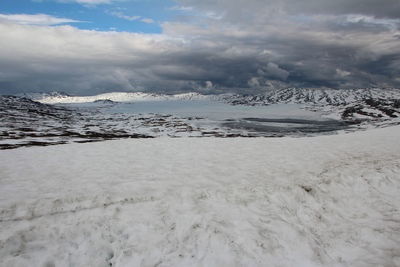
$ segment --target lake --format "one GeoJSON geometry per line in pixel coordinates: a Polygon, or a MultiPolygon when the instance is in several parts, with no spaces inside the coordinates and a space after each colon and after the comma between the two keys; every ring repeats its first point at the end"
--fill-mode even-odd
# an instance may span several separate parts
{"type": "Polygon", "coordinates": [[[331,132],[348,128],[348,126],[345,122],[323,118],[322,113],[306,110],[304,105],[296,104],[280,104],[261,106],[230,105],[222,102],[206,100],[163,100],[161,101],[147,101],[112,103],[98,103],[68,104],[68,106],[88,108],[95,108],[106,114],[151,114],[172,115],[177,117],[190,119],[193,124],[200,127],[206,126],[209,127],[222,128],[227,131],[241,131],[253,133],[257,135],[266,136],[305,135],[331,132]]]}

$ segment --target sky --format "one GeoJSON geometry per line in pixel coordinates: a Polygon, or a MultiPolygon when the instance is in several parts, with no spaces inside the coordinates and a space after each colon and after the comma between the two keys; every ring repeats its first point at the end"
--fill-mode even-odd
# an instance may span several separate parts
{"type": "Polygon", "coordinates": [[[117,91],[141,91],[171,93],[195,91],[203,93],[217,93],[234,92],[254,94],[282,87],[325,87],[329,88],[400,87],[400,1],[394,0],[215,0],[0,0],[0,94],[60,91],[75,95],[87,95],[117,91]]]}

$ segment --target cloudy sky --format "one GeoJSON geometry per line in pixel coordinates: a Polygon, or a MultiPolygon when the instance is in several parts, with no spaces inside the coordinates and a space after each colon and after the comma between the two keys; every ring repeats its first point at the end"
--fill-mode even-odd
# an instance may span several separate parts
{"type": "Polygon", "coordinates": [[[400,87],[400,0],[201,0],[0,0],[0,94],[28,92],[64,91],[71,94],[87,95],[111,91],[146,91],[172,93],[187,91],[197,91],[205,93],[236,92],[251,94],[279,87],[319,87],[342,88],[365,87],[400,87]]]}

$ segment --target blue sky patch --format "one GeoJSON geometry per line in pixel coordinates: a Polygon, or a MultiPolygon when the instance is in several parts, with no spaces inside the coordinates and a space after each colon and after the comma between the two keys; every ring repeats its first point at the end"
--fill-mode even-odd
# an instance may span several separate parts
{"type": "Polygon", "coordinates": [[[67,22],[58,24],[68,24],[78,28],[83,29],[102,31],[120,31],[144,33],[161,33],[162,29],[160,23],[174,19],[174,16],[183,12],[172,8],[177,4],[169,0],[145,0],[123,1],[116,1],[112,3],[97,4],[95,5],[91,4],[77,3],[77,1],[23,0],[1,0],[0,13],[9,15],[16,14],[26,14],[30,15],[43,14],[71,20],[80,21],[79,23],[75,22],[67,22]]]}

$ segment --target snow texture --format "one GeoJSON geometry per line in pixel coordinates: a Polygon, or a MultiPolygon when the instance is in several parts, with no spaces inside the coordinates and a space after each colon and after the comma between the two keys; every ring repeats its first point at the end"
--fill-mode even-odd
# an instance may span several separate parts
{"type": "Polygon", "coordinates": [[[0,266],[259,266],[400,266],[400,142],[400,125],[347,134],[307,138],[251,139],[185,138],[127,139],[93,143],[24,148],[0,151],[0,266]]]}

